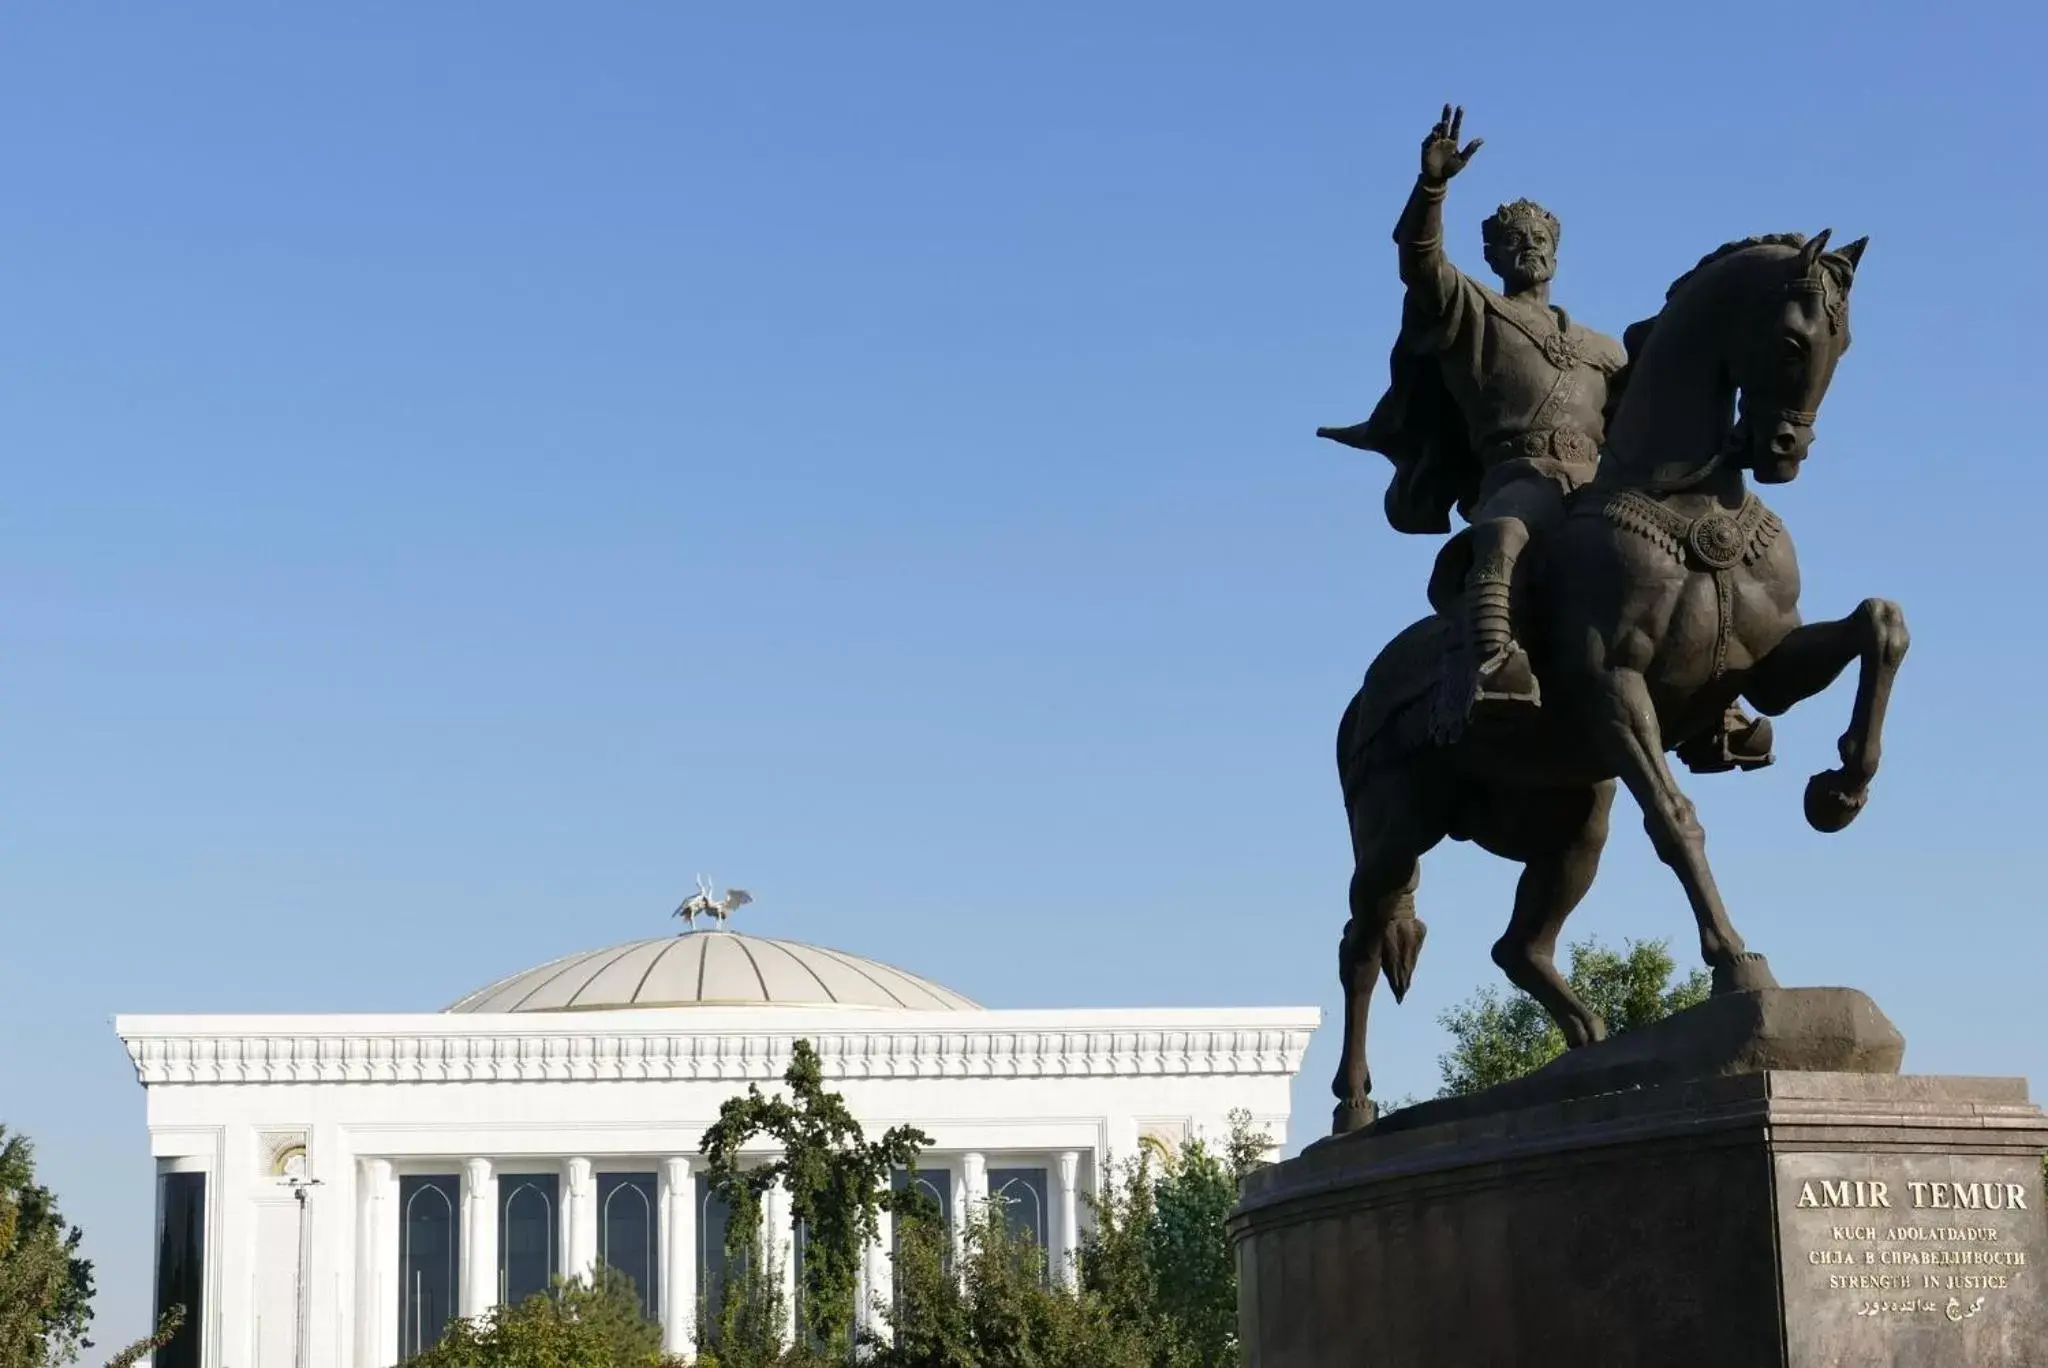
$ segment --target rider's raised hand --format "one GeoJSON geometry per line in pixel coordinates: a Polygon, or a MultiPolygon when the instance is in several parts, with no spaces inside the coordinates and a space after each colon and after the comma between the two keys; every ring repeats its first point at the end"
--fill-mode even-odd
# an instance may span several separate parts
{"type": "Polygon", "coordinates": [[[1443,108],[1442,115],[1422,144],[1421,157],[1421,176],[1428,183],[1441,186],[1460,173],[1483,144],[1483,139],[1475,139],[1461,149],[1458,144],[1462,129],[1463,109],[1446,104],[1443,108]]]}

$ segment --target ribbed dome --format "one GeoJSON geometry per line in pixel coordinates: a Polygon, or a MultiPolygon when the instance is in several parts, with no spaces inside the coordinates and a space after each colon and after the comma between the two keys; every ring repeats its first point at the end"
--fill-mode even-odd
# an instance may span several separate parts
{"type": "Polygon", "coordinates": [[[958,1011],[980,1011],[980,1005],[935,983],[872,960],[806,944],[724,931],[697,931],[577,953],[509,976],[466,996],[445,1010],[452,1013],[496,1013],[711,1006],[813,1006],[958,1011]]]}

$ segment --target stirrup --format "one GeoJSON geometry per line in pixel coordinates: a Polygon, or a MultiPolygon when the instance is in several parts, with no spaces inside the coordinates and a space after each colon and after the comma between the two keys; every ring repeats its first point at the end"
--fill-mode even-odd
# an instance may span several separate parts
{"type": "Polygon", "coordinates": [[[1772,751],[1773,731],[1769,718],[1758,718],[1733,732],[1724,725],[1692,739],[1676,748],[1677,757],[1695,774],[1714,774],[1735,771],[1750,772],[1770,766],[1776,760],[1772,751]]]}
{"type": "Polygon", "coordinates": [[[1526,652],[1518,644],[1510,644],[1476,666],[1473,675],[1471,695],[1474,706],[1512,708],[1541,706],[1541,688],[1526,652]]]}

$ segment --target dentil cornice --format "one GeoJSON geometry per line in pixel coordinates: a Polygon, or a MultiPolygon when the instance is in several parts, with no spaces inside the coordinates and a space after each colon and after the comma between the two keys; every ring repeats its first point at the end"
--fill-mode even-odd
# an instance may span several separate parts
{"type": "Polygon", "coordinates": [[[1295,1074],[1320,1013],[1314,1009],[1261,1009],[1249,1011],[1078,1013],[1019,1013],[1009,1026],[984,1013],[970,1024],[955,1013],[901,1013],[896,1020],[835,1020],[734,1022],[728,1030],[675,1022],[672,1015],[639,1012],[481,1017],[122,1018],[115,1023],[143,1085],[720,1080],[773,1081],[786,1070],[797,1038],[814,1042],[827,1079],[968,1079],[1295,1074]]]}

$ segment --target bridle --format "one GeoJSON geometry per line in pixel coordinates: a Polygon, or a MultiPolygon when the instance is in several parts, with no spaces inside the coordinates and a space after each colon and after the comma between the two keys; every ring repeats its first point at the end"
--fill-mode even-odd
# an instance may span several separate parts
{"type": "MultiPolygon", "coordinates": [[[[1820,299],[1822,311],[1827,320],[1830,336],[1839,336],[1846,324],[1847,291],[1836,286],[1832,276],[1825,266],[1817,262],[1807,272],[1787,283],[1780,293],[1780,299],[1789,300],[1811,297],[1820,299]]],[[[1798,428],[1812,428],[1817,424],[1818,411],[1779,407],[1771,416],[1772,422],[1798,428]]]]}

